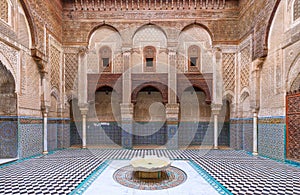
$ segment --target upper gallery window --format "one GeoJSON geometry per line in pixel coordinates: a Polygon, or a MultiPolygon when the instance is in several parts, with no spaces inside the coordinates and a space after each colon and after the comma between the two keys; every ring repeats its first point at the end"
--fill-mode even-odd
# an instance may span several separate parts
{"type": "Polygon", "coordinates": [[[294,0],[293,9],[293,21],[295,21],[299,19],[300,17],[300,0],[294,0]]]}
{"type": "Polygon", "coordinates": [[[104,46],[100,48],[99,55],[100,67],[100,71],[109,72],[111,72],[112,53],[111,48],[107,46],[104,46]]]}
{"type": "Polygon", "coordinates": [[[0,0],[0,8],[1,6],[0,12],[0,16],[1,20],[2,20],[7,23],[9,23],[9,5],[7,1],[8,0],[0,0]]]}
{"type": "Polygon", "coordinates": [[[144,71],[147,72],[154,72],[156,68],[156,51],[155,47],[151,46],[146,46],[143,51],[144,59],[144,71]]]}
{"type": "Polygon", "coordinates": [[[200,47],[196,45],[193,45],[188,48],[188,71],[191,72],[199,71],[200,63],[200,58],[201,60],[200,56],[201,52],[200,47]]]}

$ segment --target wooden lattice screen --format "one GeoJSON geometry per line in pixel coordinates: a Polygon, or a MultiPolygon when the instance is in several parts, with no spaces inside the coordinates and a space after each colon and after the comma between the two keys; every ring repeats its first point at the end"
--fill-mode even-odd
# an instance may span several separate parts
{"type": "Polygon", "coordinates": [[[300,161],[300,90],[292,92],[291,92],[287,94],[286,99],[286,125],[287,123],[286,144],[287,158],[289,159],[296,160],[300,161]]]}

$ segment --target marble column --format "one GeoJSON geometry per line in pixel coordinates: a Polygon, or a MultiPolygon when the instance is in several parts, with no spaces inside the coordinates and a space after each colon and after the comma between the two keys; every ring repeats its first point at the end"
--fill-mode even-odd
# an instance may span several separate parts
{"type": "Polygon", "coordinates": [[[252,63],[252,70],[250,78],[252,84],[250,90],[251,90],[250,95],[250,106],[252,110],[253,116],[253,153],[254,155],[258,155],[258,114],[260,107],[260,76],[261,68],[264,62],[265,58],[257,58],[259,59],[255,59],[252,63]]]}
{"type": "Polygon", "coordinates": [[[253,155],[258,155],[258,116],[257,112],[254,112],[253,115],[253,155]]]}
{"type": "Polygon", "coordinates": [[[212,107],[213,123],[214,123],[213,128],[214,126],[213,135],[213,147],[214,149],[218,149],[219,148],[218,144],[219,128],[219,122],[218,117],[220,113],[222,105],[220,104],[213,104],[212,107]]]}
{"type": "Polygon", "coordinates": [[[43,114],[43,154],[48,154],[48,135],[47,130],[48,132],[47,125],[47,119],[48,109],[44,109],[43,114]]]}
{"type": "Polygon", "coordinates": [[[86,124],[88,109],[89,108],[80,108],[81,113],[82,117],[82,147],[83,149],[87,148],[87,140],[86,142],[87,135],[86,126],[87,128],[86,124]]]}

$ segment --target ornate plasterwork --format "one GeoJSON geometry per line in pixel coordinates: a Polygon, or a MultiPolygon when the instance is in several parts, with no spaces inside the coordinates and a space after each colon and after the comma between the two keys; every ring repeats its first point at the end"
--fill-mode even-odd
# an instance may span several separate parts
{"type": "Polygon", "coordinates": [[[17,84],[17,70],[19,58],[19,52],[13,48],[11,47],[10,47],[2,42],[0,42],[0,55],[0,59],[4,64],[4,61],[7,61],[9,63],[6,63],[8,70],[10,70],[17,84]]]}
{"type": "Polygon", "coordinates": [[[223,63],[223,74],[224,86],[225,90],[229,90],[233,92],[234,92],[235,86],[236,75],[235,74],[235,53],[223,53],[222,57],[223,63]]]}

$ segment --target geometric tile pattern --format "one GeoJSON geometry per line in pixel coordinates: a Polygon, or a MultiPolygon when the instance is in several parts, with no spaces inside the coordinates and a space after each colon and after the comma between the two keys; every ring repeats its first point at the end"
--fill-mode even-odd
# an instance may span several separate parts
{"type": "Polygon", "coordinates": [[[253,120],[251,119],[231,119],[230,130],[230,147],[235,149],[248,151],[249,152],[253,151],[253,120]]]}
{"type": "Polygon", "coordinates": [[[28,157],[42,153],[43,149],[43,125],[41,124],[19,124],[19,134],[20,132],[19,138],[20,136],[19,145],[19,152],[20,158],[24,158],[28,157]]]}
{"type": "Polygon", "coordinates": [[[260,117],[258,121],[258,151],[260,155],[279,160],[285,160],[285,136],[286,132],[285,127],[285,117],[283,116],[279,116],[275,117],[260,117]]]}
{"type": "Polygon", "coordinates": [[[101,123],[99,123],[89,122],[88,125],[87,144],[88,145],[95,145],[116,144],[121,145],[121,135],[122,131],[121,127],[118,126],[118,123],[114,122],[109,122],[105,125],[101,125],[101,123]]]}
{"type": "Polygon", "coordinates": [[[164,124],[152,122],[147,124],[142,123],[138,123],[134,125],[133,144],[136,145],[149,145],[147,144],[154,145],[165,145],[167,140],[167,129],[165,124],[164,124]]]}
{"type": "Polygon", "coordinates": [[[47,141],[48,151],[52,151],[56,149],[57,149],[57,141],[58,141],[57,139],[58,135],[57,128],[57,124],[49,124],[48,122],[47,129],[47,141]]]}
{"type": "Polygon", "coordinates": [[[252,156],[243,151],[227,150],[140,150],[92,149],[88,150],[84,149],[68,149],[66,150],[60,150],[45,156],[41,156],[0,167],[0,194],[69,194],[99,167],[101,163],[108,159],[130,159],[136,156],[154,155],[161,156],[165,156],[171,159],[191,159],[200,167],[211,176],[219,183],[228,189],[231,193],[236,194],[300,194],[300,168],[257,156],[252,156]]]}
{"type": "Polygon", "coordinates": [[[113,176],[114,180],[123,185],[127,187],[136,189],[141,190],[161,190],[170,188],[175,187],[185,182],[187,178],[185,172],[178,168],[173,166],[169,167],[164,171],[161,172],[161,174],[160,178],[155,179],[151,179],[139,178],[138,173],[139,172],[134,172],[134,168],[131,166],[126,166],[119,169],[115,172],[113,176]]]}
{"type": "Polygon", "coordinates": [[[16,158],[18,150],[17,151],[18,143],[18,128],[17,121],[1,121],[0,124],[0,158],[16,158]]]}
{"type": "Polygon", "coordinates": [[[258,150],[259,154],[267,157],[279,160],[284,160],[285,158],[285,138],[284,140],[285,134],[285,124],[259,124],[258,127],[258,150]]]}

